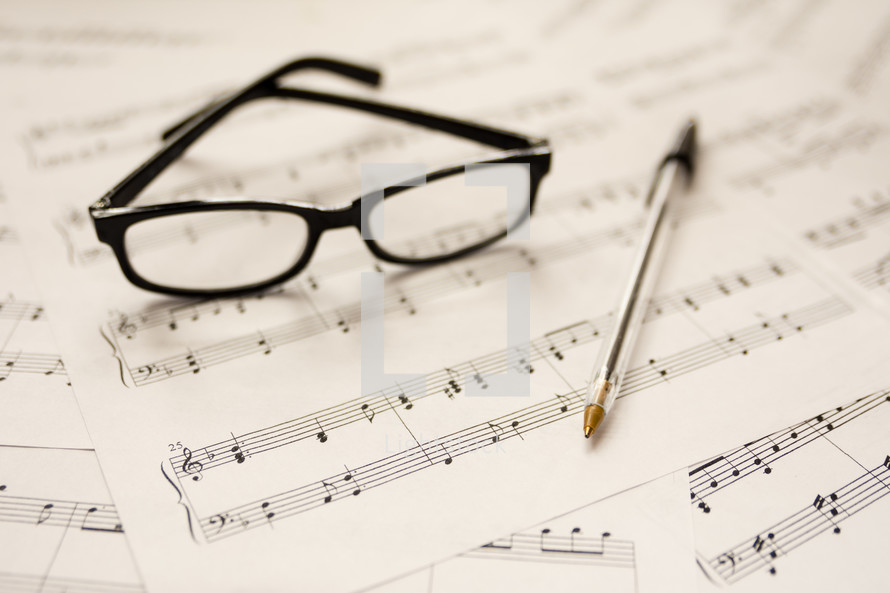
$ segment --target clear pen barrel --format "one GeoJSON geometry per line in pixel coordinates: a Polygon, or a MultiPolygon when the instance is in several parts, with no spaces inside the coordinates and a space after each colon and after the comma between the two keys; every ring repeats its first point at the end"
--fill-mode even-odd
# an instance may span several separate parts
{"type": "Polygon", "coordinates": [[[614,317],[616,323],[609,335],[608,341],[602,345],[588,389],[586,405],[599,404],[608,413],[618,394],[634,349],[634,345],[648,308],[648,303],[657,280],[657,271],[661,264],[670,233],[671,218],[668,197],[674,186],[682,165],[675,160],[670,160],[661,168],[652,197],[641,243],[629,273],[630,280],[614,317]]]}

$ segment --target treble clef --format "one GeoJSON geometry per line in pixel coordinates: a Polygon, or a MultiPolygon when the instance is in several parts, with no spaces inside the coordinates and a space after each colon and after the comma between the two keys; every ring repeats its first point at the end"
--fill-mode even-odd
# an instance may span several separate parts
{"type": "Polygon", "coordinates": [[[120,313],[116,328],[118,334],[124,336],[128,339],[132,339],[137,329],[135,324],[129,320],[128,314],[120,313]]]}
{"type": "Polygon", "coordinates": [[[203,477],[201,473],[203,466],[199,461],[192,461],[192,454],[191,450],[187,448],[183,448],[183,454],[185,457],[182,467],[183,472],[192,476],[193,481],[199,481],[203,477]]]}

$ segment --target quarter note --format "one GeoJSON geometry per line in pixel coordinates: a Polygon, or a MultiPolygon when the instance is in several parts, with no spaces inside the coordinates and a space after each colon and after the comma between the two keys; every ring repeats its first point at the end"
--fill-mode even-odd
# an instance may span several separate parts
{"type": "Polygon", "coordinates": [[[524,440],[524,438],[518,429],[519,424],[519,420],[513,420],[511,423],[511,427],[522,440],[524,440]]]}
{"type": "Polygon", "coordinates": [[[316,435],[317,440],[322,443],[327,442],[328,438],[323,428],[318,419],[315,419],[316,423],[321,431],[316,435]]]}
{"type": "Polygon", "coordinates": [[[267,520],[271,526],[271,521],[275,514],[275,513],[269,510],[270,504],[269,502],[262,502],[261,509],[267,520]]]}
{"type": "Polygon", "coordinates": [[[346,482],[351,482],[355,484],[355,488],[352,493],[355,497],[361,493],[361,486],[357,479],[354,477],[352,473],[347,466],[344,465],[344,468],[346,468],[347,472],[344,476],[343,481],[346,482]]]}
{"type": "Polygon", "coordinates": [[[461,387],[459,381],[461,378],[457,372],[450,368],[446,367],[445,370],[449,377],[448,380],[448,387],[445,388],[445,393],[450,399],[454,399],[455,394],[461,393],[461,387]]]}
{"type": "Polygon", "coordinates": [[[440,443],[440,446],[444,452],[447,458],[443,461],[446,465],[450,465],[453,461],[452,457],[448,451],[444,444],[440,443]]]}
{"type": "Polygon", "coordinates": [[[189,349],[187,354],[185,358],[190,369],[195,374],[199,373],[201,369],[201,365],[199,360],[193,352],[189,349]]]}
{"type": "Polygon", "coordinates": [[[400,403],[405,405],[405,410],[409,410],[413,408],[413,403],[411,403],[407,395],[405,395],[403,391],[398,397],[400,401],[400,403]]]}
{"type": "Polygon", "coordinates": [[[271,353],[272,349],[262,332],[258,332],[258,347],[263,350],[263,354],[267,355],[271,353]]]}
{"type": "Polygon", "coordinates": [[[237,463],[241,464],[245,461],[245,457],[244,452],[241,447],[239,443],[233,433],[229,433],[232,435],[232,441],[235,443],[231,450],[237,463]]]}

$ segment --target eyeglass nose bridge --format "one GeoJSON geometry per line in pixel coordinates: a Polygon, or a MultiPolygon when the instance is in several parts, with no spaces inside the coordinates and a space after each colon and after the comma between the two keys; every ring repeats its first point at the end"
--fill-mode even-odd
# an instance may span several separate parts
{"type": "Polygon", "coordinates": [[[346,207],[330,209],[318,209],[315,214],[316,222],[319,232],[331,229],[335,229],[351,227],[361,228],[361,211],[360,200],[346,207]]]}

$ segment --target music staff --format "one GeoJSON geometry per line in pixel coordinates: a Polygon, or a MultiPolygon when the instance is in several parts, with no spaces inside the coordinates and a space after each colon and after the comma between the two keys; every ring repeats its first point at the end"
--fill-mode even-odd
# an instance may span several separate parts
{"type": "Polygon", "coordinates": [[[887,253],[874,262],[868,264],[856,270],[852,275],[853,279],[864,287],[869,290],[881,289],[888,290],[890,287],[890,253],[887,253]]]}
{"type": "Polygon", "coordinates": [[[633,541],[610,537],[610,532],[603,532],[597,536],[581,536],[581,528],[575,528],[567,535],[554,533],[551,529],[546,528],[537,534],[531,533],[514,533],[507,537],[497,539],[476,549],[459,554],[463,557],[483,559],[492,558],[507,558],[515,560],[532,560],[623,568],[633,570],[635,566],[635,550],[633,541]]]}
{"type": "Polygon", "coordinates": [[[0,381],[7,380],[12,373],[41,374],[46,376],[57,375],[68,378],[63,363],[58,354],[48,354],[28,353],[20,352],[0,352],[0,381]]]}
{"type": "MultiPolygon", "coordinates": [[[[506,352],[499,352],[458,364],[429,374],[422,379],[401,383],[399,390],[394,388],[351,400],[315,413],[240,435],[238,439],[248,447],[254,455],[317,436],[318,432],[316,421],[323,423],[328,433],[356,422],[372,421],[377,415],[389,413],[402,396],[414,402],[443,393],[450,399],[461,392],[463,377],[481,372],[486,374],[501,373],[508,370],[509,362],[506,352]]],[[[687,309],[686,299],[693,298],[702,305],[778,279],[797,270],[789,260],[756,265],[727,275],[727,279],[719,278],[693,285],[653,299],[646,317],[647,321],[687,309]],[[744,285],[739,280],[740,276],[748,279],[744,285]],[[782,274],[776,273],[775,269],[783,270],[782,274]]],[[[603,315],[595,319],[580,322],[553,331],[531,341],[528,365],[531,369],[536,362],[557,353],[586,344],[600,337],[609,326],[611,316],[603,315]]],[[[226,440],[196,448],[192,451],[207,451],[211,456],[227,452],[231,441],[226,440]]],[[[200,456],[204,471],[232,462],[223,454],[215,461],[200,456]]],[[[169,459],[181,477],[182,454],[169,459]]]]}
{"type": "MultiPolygon", "coordinates": [[[[199,523],[207,541],[213,541],[316,508],[355,495],[349,484],[353,479],[362,491],[381,486],[430,467],[449,465],[463,455],[522,436],[518,431],[493,431],[493,426],[511,426],[514,421],[522,426],[524,434],[568,417],[579,411],[583,405],[581,390],[575,390],[564,399],[553,398],[411,447],[406,450],[303,486],[200,518],[199,523]],[[271,520],[261,512],[261,505],[265,502],[275,506],[275,515],[271,520]],[[213,518],[226,515],[242,517],[242,522],[221,522],[213,518]],[[330,485],[339,486],[335,491],[330,485]]],[[[674,375],[679,376],[738,355],[722,348],[720,344],[708,341],[664,358],[674,361],[674,375]]],[[[838,300],[832,298],[787,314],[803,331],[849,314],[849,309],[838,300]]],[[[660,374],[654,377],[650,365],[644,365],[627,372],[624,398],[654,385],[660,380],[660,374]]],[[[748,336],[753,348],[780,343],[790,343],[790,339],[777,342],[772,332],[760,323],[734,333],[748,336]]],[[[357,408],[357,416],[364,417],[357,408]]]]}
{"type": "Polygon", "coordinates": [[[865,237],[867,228],[880,224],[890,216],[890,202],[880,194],[876,192],[869,203],[860,205],[855,214],[846,214],[833,221],[816,228],[804,231],[803,236],[816,247],[827,250],[833,249],[865,237]]]}
{"type": "Polygon", "coordinates": [[[727,583],[734,583],[764,568],[771,574],[777,573],[774,561],[823,533],[829,532],[838,536],[842,535],[841,523],[861,511],[872,506],[890,493],[890,456],[886,456],[881,464],[848,483],[827,494],[817,494],[813,501],[785,519],[758,533],[749,539],[709,559],[710,567],[727,583]]]}
{"type": "MultiPolygon", "coordinates": [[[[195,369],[194,361],[190,356],[201,359],[201,370],[243,357],[275,350],[282,346],[317,335],[324,332],[359,323],[361,318],[361,303],[355,302],[350,305],[327,311],[316,311],[306,317],[276,326],[261,328],[251,333],[205,346],[191,348],[190,352],[182,353],[149,362],[129,362],[127,368],[134,384],[141,386],[192,373],[195,369]],[[257,331],[263,335],[263,344],[257,338],[257,331]]],[[[417,304],[466,287],[469,283],[500,277],[504,270],[527,265],[517,253],[504,252],[475,266],[472,281],[445,268],[430,272],[429,278],[409,291],[412,302],[417,304]]],[[[610,241],[608,231],[594,234],[586,240],[574,241],[544,249],[535,254],[538,262],[575,255],[582,252],[598,241],[610,241]]],[[[670,304],[673,308],[689,309],[686,298],[695,298],[701,304],[722,286],[724,292],[746,286],[736,278],[723,281],[719,284],[708,283],[700,289],[707,294],[684,295],[680,303],[670,304]]],[[[755,277],[748,282],[764,281],[782,276],[767,266],[758,266],[750,271],[755,277]]],[[[385,296],[385,307],[391,310],[402,307],[401,296],[388,290],[385,296]]],[[[115,341],[118,348],[125,353],[129,338],[115,341]]],[[[120,335],[120,323],[113,322],[110,326],[111,332],[120,335]]],[[[127,324],[126,335],[131,338],[138,330],[127,324]]],[[[772,262],[777,266],[783,266],[793,272],[793,266],[786,262],[772,262]]],[[[136,324],[138,316],[126,316],[128,324],[136,324]]],[[[656,308],[656,312],[665,310],[666,302],[664,307],[656,308]]],[[[127,356],[130,361],[135,357],[127,356]]]]}
{"type": "Polygon", "coordinates": [[[32,498],[9,496],[4,495],[0,496],[0,521],[37,525],[47,527],[62,527],[68,529],[78,529],[86,531],[97,531],[113,533],[123,533],[123,527],[114,505],[54,500],[50,501],[32,498]]]}
{"type": "Polygon", "coordinates": [[[757,440],[690,468],[690,496],[692,504],[708,514],[711,509],[706,499],[715,493],[747,477],[760,472],[769,473],[770,465],[814,442],[834,431],[890,403],[890,388],[875,392],[806,420],[800,423],[757,440]]]}

